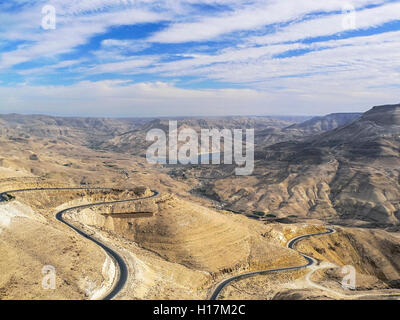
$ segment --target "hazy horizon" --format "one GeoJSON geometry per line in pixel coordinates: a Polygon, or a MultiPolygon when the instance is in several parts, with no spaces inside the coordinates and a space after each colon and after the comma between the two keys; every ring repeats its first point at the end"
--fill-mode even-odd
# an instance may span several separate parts
{"type": "Polygon", "coordinates": [[[208,114],[200,115],[171,115],[133,116],[97,115],[78,115],[58,114],[50,113],[10,112],[0,112],[0,116],[9,116],[13,115],[30,116],[45,116],[49,117],[72,118],[104,118],[127,119],[174,119],[178,120],[183,119],[210,118],[241,118],[239,117],[248,118],[269,118],[286,119],[297,118],[305,121],[314,117],[322,117],[326,116],[330,114],[340,114],[363,113],[367,111],[372,108],[366,108],[366,111],[354,112],[337,112],[326,114],[312,114],[308,115],[304,114],[252,114],[248,115],[244,114],[240,114],[234,115],[235,114],[217,115],[208,114]]]}

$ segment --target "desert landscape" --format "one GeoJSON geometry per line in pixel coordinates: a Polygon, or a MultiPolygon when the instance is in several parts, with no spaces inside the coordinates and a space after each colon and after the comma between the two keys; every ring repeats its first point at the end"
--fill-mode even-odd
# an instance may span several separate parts
{"type": "Polygon", "coordinates": [[[67,118],[46,116],[1,115],[0,203],[1,299],[346,299],[398,299],[400,295],[399,278],[400,268],[399,177],[400,105],[377,106],[363,114],[334,114],[304,121],[295,118],[290,121],[271,117],[178,119],[179,128],[190,126],[196,130],[208,128],[255,128],[255,169],[251,176],[234,176],[232,165],[172,165],[150,164],[146,161],[145,151],[149,144],[144,135],[150,128],[161,127],[168,119],[67,118]],[[42,268],[46,265],[54,266],[56,273],[56,290],[42,290],[42,268]],[[349,290],[342,289],[341,267],[351,265],[356,270],[356,288],[349,290]]]}
{"type": "MultiPolygon", "coordinates": [[[[41,307],[42,302],[91,304],[90,300],[111,300],[132,310],[144,312],[146,319],[179,318],[255,317],[274,308],[282,318],[287,311],[311,317],[311,305],[302,313],[294,300],[334,300],[334,304],[358,300],[400,300],[400,0],[10,0],[0,2],[0,298],[2,305],[16,301],[41,307]]],[[[114,314],[122,309],[95,302],[97,311],[103,306],[114,314]]],[[[340,316],[347,315],[339,305],[328,306],[340,316]]],[[[359,311],[376,308],[369,303],[368,308],[354,307],[355,317],[361,317],[359,311]]],[[[75,308],[62,306],[58,309],[73,312],[75,308]]],[[[12,306],[13,312],[28,309],[12,306]]]]}

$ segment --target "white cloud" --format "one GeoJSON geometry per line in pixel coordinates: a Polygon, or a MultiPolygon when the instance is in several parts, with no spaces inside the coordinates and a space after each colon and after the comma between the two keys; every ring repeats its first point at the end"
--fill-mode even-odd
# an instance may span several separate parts
{"type": "MultiPolygon", "coordinates": [[[[341,11],[348,2],[341,0],[331,0],[327,1],[313,0],[284,0],[275,0],[271,1],[264,1],[249,7],[240,8],[233,12],[224,13],[216,17],[206,17],[193,22],[177,22],[167,29],[159,32],[150,38],[150,41],[170,43],[176,43],[192,41],[200,41],[209,40],[225,34],[236,31],[257,29],[267,25],[288,22],[294,20],[303,18],[306,14],[321,12],[326,12],[341,11]]],[[[383,3],[383,0],[357,0],[351,2],[355,8],[359,8],[369,4],[383,3]]]]}
{"type": "Polygon", "coordinates": [[[104,33],[109,27],[119,25],[127,25],[148,22],[153,22],[161,20],[163,16],[157,13],[141,10],[130,9],[119,12],[106,12],[88,16],[70,17],[60,17],[58,20],[57,29],[49,31],[41,31],[38,33],[34,33],[24,37],[23,32],[18,33],[14,31],[4,36],[8,39],[29,39],[33,44],[21,46],[16,50],[5,52],[1,55],[0,64],[0,69],[4,69],[9,68],[17,64],[45,57],[53,57],[59,54],[70,52],[76,47],[87,43],[90,38],[97,34],[104,33]]]}
{"type": "Polygon", "coordinates": [[[86,60],[80,59],[76,59],[78,60],[64,60],[60,62],[53,64],[48,65],[35,68],[27,69],[18,72],[18,74],[23,75],[24,75],[47,74],[53,72],[54,72],[58,69],[60,69],[69,68],[77,65],[85,61],[86,60]]]}
{"type": "MultiPolygon", "coordinates": [[[[343,21],[346,17],[343,13],[318,18],[298,23],[291,24],[287,27],[281,28],[278,32],[268,35],[250,38],[249,42],[260,44],[265,44],[280,43],[290,41],[294,41],[309,38],[323,36],[327,36],[343,32],[348,30],[343,28],[343,21]]],[[[366,29],[376,27],[392,21],[400,20],[400,3],[390,3],[379,7],[357,11],[355,15],[355,29],[366,29]]]]}
{"type": "Polygon", "coordinates": [[[231,114],[242,113],[244,106],[250,103],[255,105],[264,104],[268,96],[264,93],[248,89],[195,90],[181,89],[167,83],[162,82],[130,84],[122,81],[112,81],[90,82],[86,81],[69,86],[22,86],[11,88],[0,87],[0,104],[7,107],[2,111],[7,112],[20,112],[24,110],[33,110],[39,113],[62,114],[77,114],[115,116],[130,116],[139,115],[143,116],[176,115],[226,114],[228,106],[231,114]]]}
{"type": "Polygon", "coordinates": [[[155,58],[148,57],[141,59],[133,59],[116,62],[100,64],[93,67],[85,68],[81,68],[80,71],[89,74],[115,73],[124,74],[128,74],[139,73],[143,67],[147,67],[153,64],[157,61],[155,58]]]}
{"type": "MultiPolygon", "coordinates": [[[[329,90],[325,91],[326,87],[313,87],[303,88],[307,83],[302,83],[297,90],[286,90],[276,93],[246,89],[215,89],[203,90],[181,89],[165,82],[131,84],[121,81],[112,81],[90,82],[86,81],[69,86],[22,86],[11,88],[0,87],[0,104],[4,106],[3,112],[27,112],[66,115],[111,116],[147,116],[224,115],[251,115],[262,114],[266,115],[299,114],[322,114],[330,112],[349,111],[366,111],[370,106],[393,101],[387,98],[391,94],[399,98],[398,90],[366,90],[359,88],[357,84],[345,91],[337,91],[329,90]],[[320,90],[319,94],[313,94],[315,90],[320,90]]],[[[344,89],[339,87],[333,89],[344,89]]]]}
{"type": "Polygon", "coordinates": [[[138,51],[143,50],[150,47],[151,46],[150,44],[140,40],[124,40],[110,39],[106,39],[101,42],[101,46],[106,49],[116,49],[120,50],[125,49],[123,50],[138,51]]]}

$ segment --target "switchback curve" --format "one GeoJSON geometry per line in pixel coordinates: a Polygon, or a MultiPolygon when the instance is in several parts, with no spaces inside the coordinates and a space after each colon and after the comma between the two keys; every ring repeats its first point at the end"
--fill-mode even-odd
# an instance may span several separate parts
{"type": "MultiPolygon", "coordinates": [[[[153,194],[147,197],[135,198],[130,199],[96,203],[83,205],[67,208],[61,211],[57,212],[55,216],[57,220],[68,226],[82,236],[90,240],[103,249],[118,266],[118,276],[111,290],[102,300],[111,300],[122,290],[125,285],[128,278],[128,269],[126,263],[120,255],[112,249],[100,241],[64,220],[63,214],[70,210],[83,209],[91,207],[111,204],[133,202],[135,201],[153,198],[159,195],[159,192],[152,190],[153,194]]],[[[8,201],[8,197],[6,195],[25,192],[44,191],[87,190],[100,190],[109,191],[116,190],[112,188],[90,187],[83,188],[81,187],[72,188],[40,188],[24,189],[12,190],[0,193],[0,202],[4,202],[8,201]]]]}

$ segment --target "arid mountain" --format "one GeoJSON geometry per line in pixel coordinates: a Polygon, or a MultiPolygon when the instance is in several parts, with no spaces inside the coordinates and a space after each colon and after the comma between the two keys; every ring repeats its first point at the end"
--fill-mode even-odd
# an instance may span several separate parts
{"type": "Polygon", "coordinates": [[[361,116],[361,113],[333,113],[323,117],[315,117],[300,123],[296,123],[284,128],[269,127],[261,130],[256,131],[255,142],[257,151],[271,145],[281,142],[294,141],[302,141],[311,136],[335,129],[361,116]]]}
{"type": "Polygon", "coordinates": [[[346,157],[368,158],[395,157],[399,157],[400,127],[400,105],[387,105],[374,108],[367,112],[359,119],[335,130],[322,135],[312,140],[312,145],[323,147],[328,146],[346,152],[346,157]]]}
{"type": "Polygon", "coordinates": [[[9,114],[0,116],[0,136],[16,141],[26,141],[32,138],[48,139],[54,141],[60,140],[66,142],[88,146],[96,150],[109,150],[114,152],[144,155],[147,148],[151,143],[146,140],[146,133],[152,129],[161,129],[168,133],[169,125],[169,120],[178,120],[178,130],[184,128],[191,128],[200,133],[200,129],[241,129],[254,128],[256,133],[265,130],[280,130],[303,119],[303,117],[286,117],[289,119],[281,119],[273,117],[243,117],[187,118],[162,119],[140,118],[89,118],[67,117],[55,117],[44,115],[30,115],[9,114]]]}
{"type": "Polygon", "coordinates": [[[108,150],[121,153],[128,153],[138,155],[144,155],[147,148],[151,143],[146,140],[146,133],[152,129],[160,129],[169,132],[169,120],[178,120],[178,130],[184,128],[191,128],[200,133],[200,129],[255,129],[255,140],[256,146],[266,146],[285,141],[301,140],[313,134],[322,132],[336,127],[341,124],[351,120],[356,114],[335,114],[324,117],[314,118],[305,122],[301,122],[305,117],[238,117],[194,118],[159,119],[143,118],[89,118],[67,117],[55,117],[44,115],[27,115],[9,114],[0,116],[0,135],[7,137],[12,140],[18,140],[22,141],[32,138],[42,138],[54,141],[63,141],[88,146],[97,150],[108,150]]]}
{"type": "MultiPolygon", "coordinates": [[[[220,130],[225,129],[255,129],[255,144],[257,148],[285,141],[300,140],[312,135],[336,128],[341,125],[353,120],[361,114],[348,113],[343,114],[334,114],[323,117],[314,118],[305,122],[297,122],[304,119],[304,117],[234,117],[178,119],[178,132],[184,128],[191,128],[200,133],[200,129],[216,129],[220,130]]],[[[130,153],[137,155],[144,155],[147,148],[151,143],[146,140],[146,133],[152,129],[160,129],[167,133],[169,130],[169,120],[175,119],[155,119],[140,126],[131,131],[125,132],[105,141],[97,147],[101,149],[110,150],[117,152],[130,153]]]]}
{"type": "Polygon", "coordinates": [[[326,116],[313,118],[300,123],[296,123],[284,128],[267,128],[256,132],[256,145],[258,149],[281,142],[294,141],[301,141],[311,136],[335,129],[352,121],[361,116],[361,113],[334,113],[326,116]]]}
{"type": "Polygon", "coordinates": [[[285,127],[285,131],[295,130],[296,129],[301,130],[310,134],[314,134],[335,129],[352,121],[360,117],[363,113],[334,113],[321,117],[315,117],[307,121],[303,122],[299,124],[295,124],[286,128],[285,127]]]}
{"type": "Polygon", "coordinates": [[[121,119],[107,118],[88,118],[66,117],[55,117],[43,115],[28,115],[8,114],[6,115],[0,115],[0,135],[13,139],[22,140],[31,138],[59,139],[63,141],[67,141],[84,145],[90,145],[95,144],[110,138],[118,134],[131,130],[142,123],[150,119],[135,119],[125,118],[121,119]]]}
{"type": "MultiPolygon", "coordinates": [[[[208,179],[201,188],[232,210],[250,213],[254,211],[272,214],[278,218],[296,217],[306,219],[320,219],[334,223],[367,224],[372,226],[383,225],[399,225],[400,189],[399,183],[400,175],[399,139],[400,131],[399,121],[400,105],[374,107],[357,120],[331,131],[299,141],[279,143],[259,150],[256,155],[255,173],[250,177],[234,177],[231,173],[231,168],[226,167],[225,172],[213,173],[215,179],[208,179]]],[[[199,168],[195,174],[201,176],[206,174],[207,168],[199,168]]]]}
{"type": "MultiPolygon", "coordinates": [[[[284,128],[294,122],[267,117],[223,117],[219,118],[210,118],[178,119],[177,127],[179,131],[185,128],[190,128],[194,130],[199,134],[201,129],[216,129],[220,130],[225,129],[255,129],[255,132],[261,132],[267,128],[270,130],[279,130],[284,128]]],[[[116,152],[127,153],[138,155],[144,155],[148,146],[152,144],[152,142],[146,141],[146,133],[152,129],[160,129],[167,133],[169,132],[169,120],[176,120],[174,119],[158,119],[145,123],[140,127],[134,130],[122,133],[106,141],[99,146],[99,148],[116,152]]]]}

